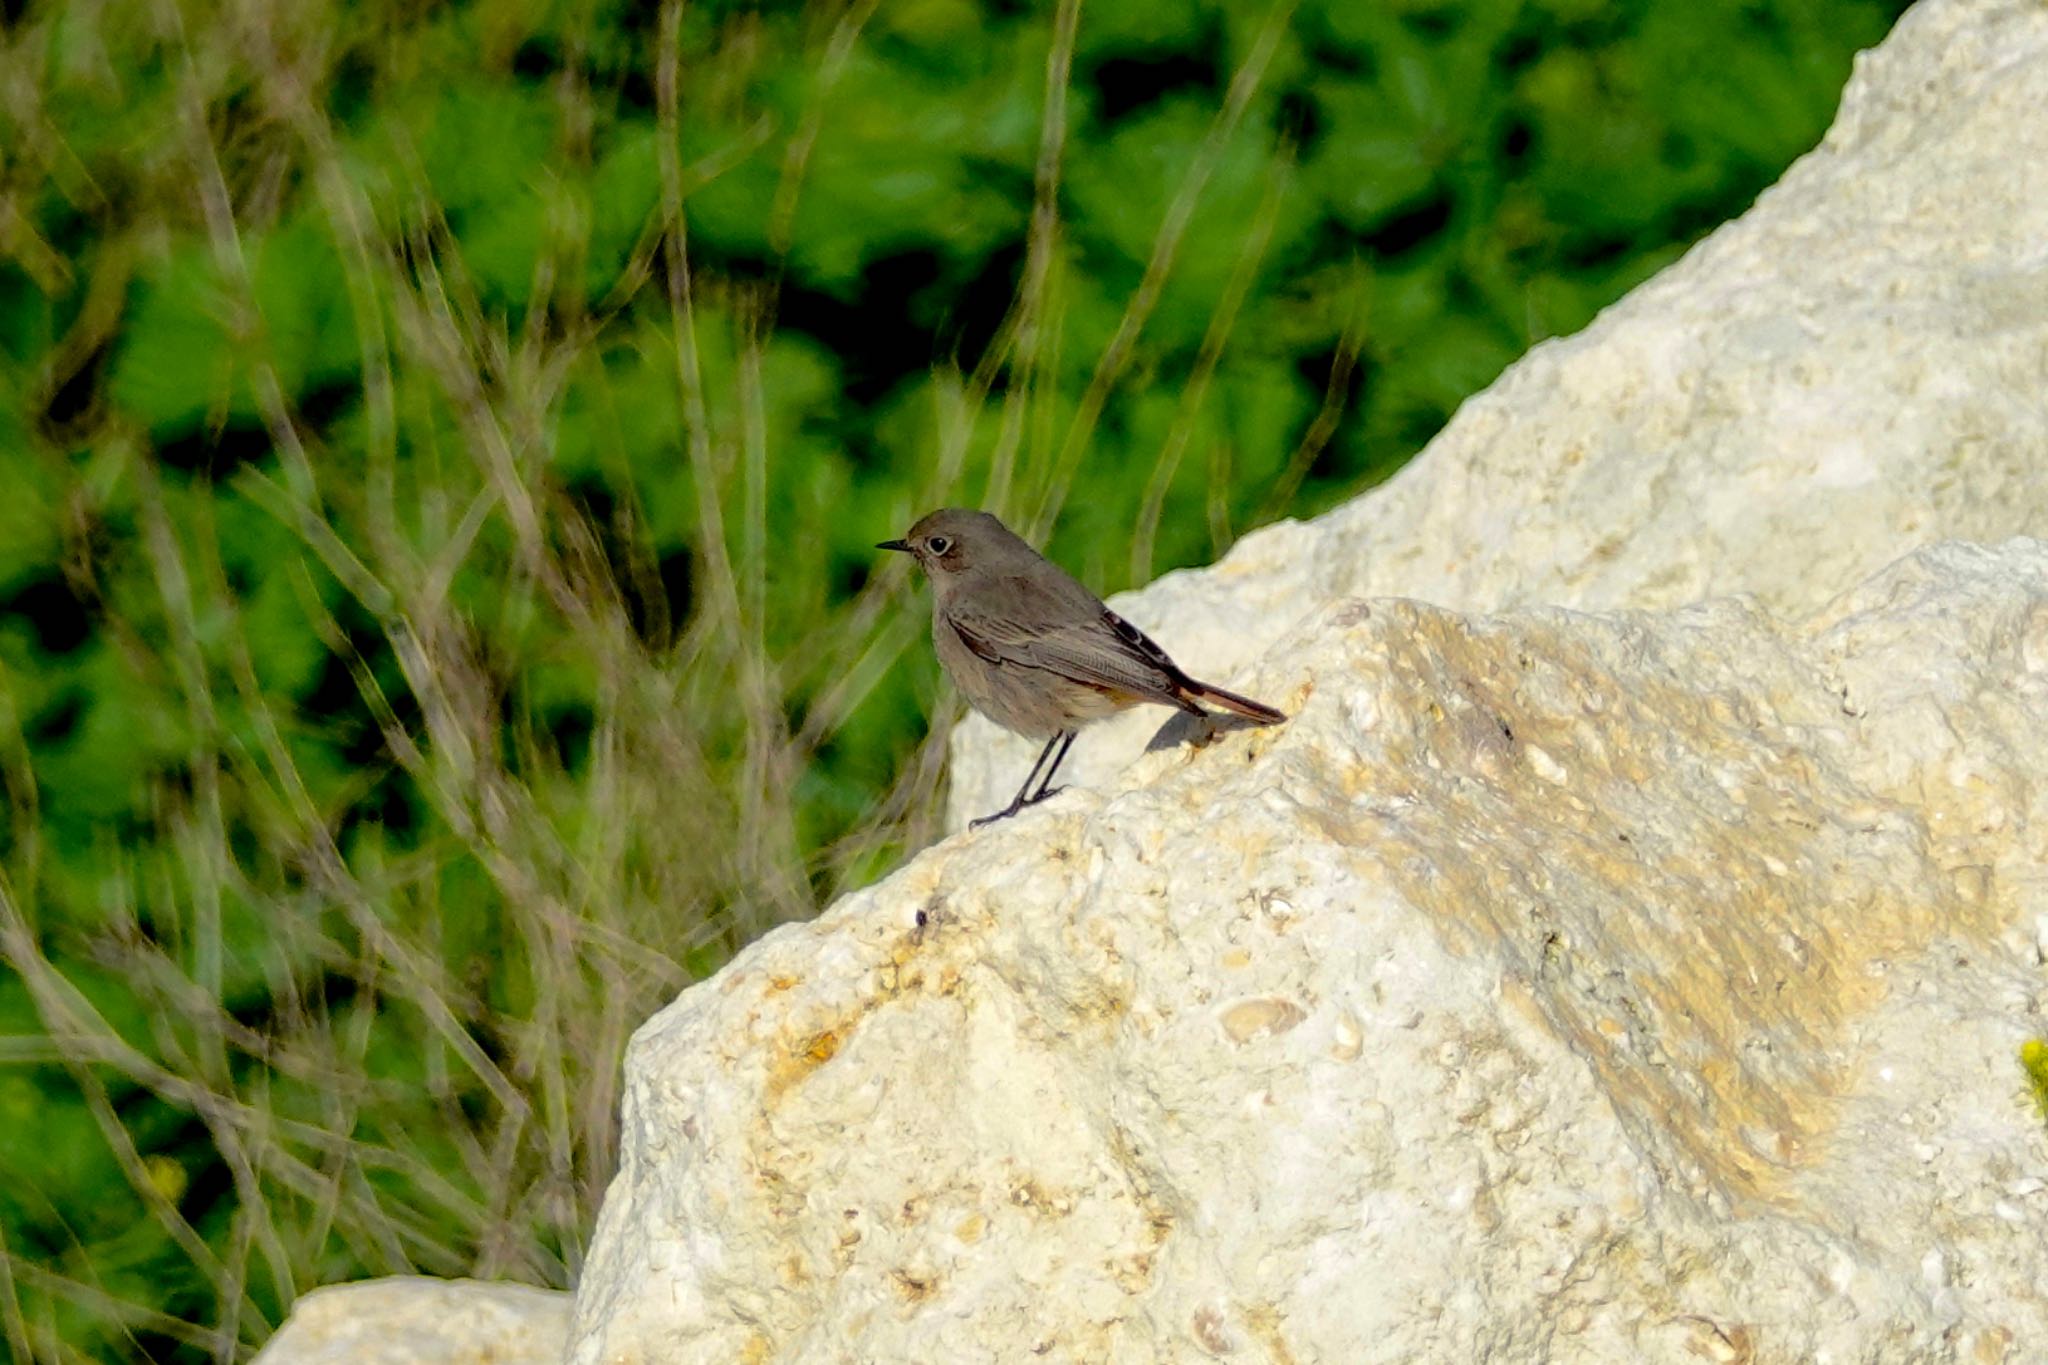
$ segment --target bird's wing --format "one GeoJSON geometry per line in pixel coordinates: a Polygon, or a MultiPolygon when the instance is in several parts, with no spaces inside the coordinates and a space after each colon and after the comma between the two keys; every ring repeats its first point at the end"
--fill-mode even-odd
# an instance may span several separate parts
{"type": "Polygon", "coordinates": [[[1042,669],[1084,684],[1174,704],[1188,679],[1158,645],[1114,612],[1098,606],[1096,615],[1054,623],[1030,623],[956,611],[949,616],[953,628],[967,647],[989,662],[1042,669]]]}
{"type": "Polygon", "coordinates": [[[990,632],[981,623],[963,619],[959,613],[949,613],[944,618],[947,625],[967,649],[985,661],[995,665],[1021,660],[1007,659],[999,642],[1001,637],[990,632]]]}
{"type": "Polygon", "coordinates": [[[1122,646],[1146,664],[1160,671],[1176,683],[1186,682],[1186,676],[1160,646],[1136,627],[1114,612],[1105,607],[1101,614],[1101,622],[1122,646]]]}

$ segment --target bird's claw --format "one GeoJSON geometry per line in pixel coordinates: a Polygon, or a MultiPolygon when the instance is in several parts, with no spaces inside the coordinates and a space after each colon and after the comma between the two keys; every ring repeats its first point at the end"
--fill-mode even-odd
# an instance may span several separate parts
{"type": "Polygon", "coordinates": [[[974,819],[969,822],[969,829],[979,829],[1015,815],[1028,806],[1035,805],[1066,790],[1063,786],[1042,790],[1027,798],[1020,796],[1003,809],[990,815],[974,819]]]}

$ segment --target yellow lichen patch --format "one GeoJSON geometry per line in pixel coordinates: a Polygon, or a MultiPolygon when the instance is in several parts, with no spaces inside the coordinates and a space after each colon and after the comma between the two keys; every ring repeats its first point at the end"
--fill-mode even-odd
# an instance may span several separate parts
{"type": "Polygon", "coordinates": [[[790,1088],[804,1079],[835,1056],[841,1047],[844,1035],[841,1028],[833,1027],[802,1035],[790,1046],[779,1054],[771,1065],[765,1087],[766,1097],[771,1104],[790,1088]]]}
{"type": "Polygon", "coordinates": [[[1979,1365],[2003,1365],[2010,1357],[2010,1351],[2014,1336],[2011,1330],[2003,1326],[1995,1325],[1969,1335],[1965,1339],[1968,1344],[1969,1358],[1979,1365]]]}
{"type": "MultiPolygon", "coordinates": [[[[913,993],[952,995],[960,989],[963,978],[955,965],[939,964],[935,972],[926,970],[930,959],[928,934],[912,928],[890,945],[887,961],[876,966],[867,990],[842,1016],[797,1037],[774,1059],[765,1089],[770,1104],[837,1055],[863,1018],[899,997],[913,993]],[[908,965],[921,956],[927,960],[914,966],[908,965]]],[[[801,984],[802,979],[780,974],[767,978],[767,990],[780,993],[801,984]]]]}
{"type": "Polygon", "coordinates": [[[1296,1365],[1296,1358],[1287,1344],[1282,1328],[1282,1315],[1274,1305],[1262,1303],[1240,1307],[1239,1317],[1263,1345],[1271,1365],[1296,1365]]]}
{"type": "Polygon", "coordinates": [[[2019,1059],[2027,1077],[2034,1101],[2044,1118],[2048,1120],[2048,1040],[2034,1038],[2022,1043],[2019,1052],[2019,1059]]]}
{"type": "MultiPolygon", "coordinates": [[[[1768,691],[1769,659],[1645,656],[1639,639],[1553,632],[1530,620],[1475,621],[1412,607],[1406,620],[1382,624],[1384,712],[1418,717],[1439,704],[1446,720],[1386,732],[1384,762],[1359,766],[1367,785],[1404,801],[1396,824],[1368,791],[1346,839],[1365,868],[1432,913],[1446,948],[1520,962],[1537,1014],[1589,1062],[1626,1122],[1666,1135],[1706,1184],[1731,1196],[1776,1202],[1789,1174],[1823,1147],[1856,1060],[1847,1025],[1884,996],[1886,963],[1910,958],[1940,932],[1972,931],[1987,918],[1881,806],[1864,822],[1853,817],[1859,790],[1799,729],[1805,693],[1768,691]],[[1523,764],[1481,763],[1504,740],[1526,757],[1523,764]],[[1717,668],[1742,678],[1741,690],[1715,682],[1717,668]]],[[[1786,689],[1806,685],[1788,668],[1786,689]]]]}

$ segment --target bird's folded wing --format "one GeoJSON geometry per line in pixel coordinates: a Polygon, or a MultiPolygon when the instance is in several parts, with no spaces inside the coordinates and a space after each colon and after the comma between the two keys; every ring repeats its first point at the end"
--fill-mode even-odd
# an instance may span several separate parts
{"type": "Polygon", "coordinates": [[[1185,678],[1162,649],[1115,613],[1103,609],[1099,618],[1071,624],[1029,626],[998,618],[955,613],[948,618],[965,645],[988,662],[1042,669],[1081,683],[1136,695],[1172,700],[1185,678]]]}

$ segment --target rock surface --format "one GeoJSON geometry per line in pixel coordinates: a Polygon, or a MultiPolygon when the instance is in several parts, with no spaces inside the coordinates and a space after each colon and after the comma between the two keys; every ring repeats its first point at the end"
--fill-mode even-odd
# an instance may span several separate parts
{"type": "Polygon", "coordinates": [[[1796,624],[1739,599],[1658,612],[1461,614],[1402,600],[1336,600],[1299,625],[1249,681],[1298,712],[1291,724],[1149,753],[1117,781],[940,845],[811,924],[777,930],[645,1026],[630,1055],[623,1157],[578,1295],[572,1361],[1373,1361],[2020,1360],[2048,1341],[2048,1129],[2030,1099],[2016,1051],[2048,1016],[2048,541],[1923,550],[1796,624]]]}
{"type": "Polygon", "coordinates": [[[288,1320],[256,1357],[256,1365],[511,1365],[556,1365],[562,1358],[570,1310],[569,1294],[512,1284],[406,1276],[321,1288],[299,1298],[288,1320]]]}
{"type": "MultiPolygon", "coordinates": [[[[811,924],[778,930],[646,1026],[630,1057],[623,1157],[577,1297],[572,1361],[1589,1361],[2025,1360],[2048,1343],[2048,1136],[2015,1056],[2048,1015],[2048,543],[1958,544],[2048,526],[2048,176],[2048,8],[2015,0],[1929,0],[1858,70],[1834,132],[1751,212],[1577,336],[1522,360],[1388,487],[1317,522],[1263,531],[1210,572],[1173,576],[1123,605],[1191,668],[1294,711],[1285,728],[1208,736],[1156,712],[1093,730],[1078,748],[1080,788],[1007,824],[947,841],[811,924]]],[[[1004,801],[1031,755],[969,725],[955,754],[955,818],[1004,801]]]]}
{"type": "MultiPolygon", "coordinates": [[[[1802,615],[1916,547],[1945,539],[1999,540],[2048,526],[2048,176],[2048,9],[2036,0],[1925,0],[1857,64],[1832,131],[1751,208],[1574,336],[1541,344],[1463,408],[1426,451],[1381,488],[1311,523],[1278,525],[1247,537],[1214,569],[1172,575],[1116,604],[1198,676],[1228,684],[1320,602],[1343,596],[1407,596],[1470,612],[1534,603],[1587,608],[1666,606],[1742,592],[1782,615],[1802,615]]],[[[1007,802],[1037,751],[975,717],[955,731],[949,809],[954,828],[1007,802]]],[[[1163,721],[1151,708],[1090,730],[1067,759],[1066,780],[1092,785],[1122,770],[1163,721]]]]}
{"type": "MultiPolygon", "coordinates": [[[[809,925],[780,929],[647,1025],[631,1056],[622,1157],[569,1326],[569,1358],[586,1365],[708,1361],[2025,1361],[2048,1344],[2048,1135],[2015,1058],[2048,1017],[2048,544],[2005,537],[2048,528],[2048,40],[2039,0],[1925,0],[1857,70],[1833,131],[1753,208],[1576,336],[1532,351],[1384,488],[1315,522],[1268,527],[1211,570],[1173,575],[1117,604],[1194,671],[1295,711],[1285,728],[1209,736],[1153,710],[1090,730],[1062,774],[1081,788],[1013,822],[946,842],[809,925]]],[[[542,1360],[563,1341],[560,1298],[405,1280],[309,1295],[262,1359],[542,1360]]],[[[954,822],[1005,802],[1033,752],[973,721],[955,733],[954,822]]]]}

